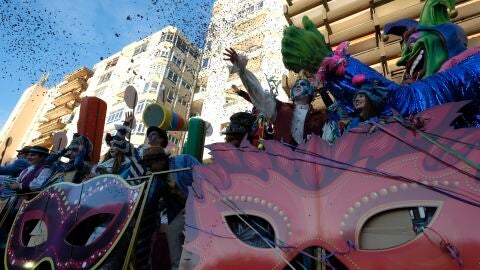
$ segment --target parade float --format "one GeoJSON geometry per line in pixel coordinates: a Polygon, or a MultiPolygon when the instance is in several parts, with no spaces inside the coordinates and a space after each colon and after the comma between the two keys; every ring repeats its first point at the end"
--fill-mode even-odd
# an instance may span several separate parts
{"type": "MultiPolygon", "coordinates": [[[[354,111],[352,100],[364,81],[374,81],[389,93],[382,113],[388,118],[384,123],[372,122],[352,128],[330,144],[316,135],[295,146],[281,141],[265,140],[260,149],[244,139],[239,147],[224,143],[209,145],[214,163],[193,167],[194,182],[190,189],[186,208],[184,249],[180,269],[477,269],[479,265],[480,236],[477,232],[480,225],[480,150],[479,140],[480,69],[478,48],[467,49],[465,35],[461,28],[449,22],[449,15],[455,14],[454,1],[427,1],[419,21],[403,20],[387,24],[384,29],[384,35],[402,35],[402,54],[398,64],[406,66],[406,75],[401,85],[389,80],[349,55],[346,42],[332,51],[312,22],[304,17],[304,28],[291,26],[285,30],[282,50],[285,66],[296,72],[305,71],[330,93],[346,113],[354,111]]],[[[5,246],[4,265],[5,269],[140,269],[148,264],[148,256],[141,252],[150,243],[141,230],[152,176],[126,180],[112,175],[103,175],[78,184],[59,183],[49,187],[39,194],[26,195],[3,199],[1,206],[1,232],[8,235],[5,246]],[[104,230],[99,236],[92,237],[92,232],[102,224],[104,230]]],[[[201,133],[205,133],[205,125],[200,122],[187,124],[159,105],[147,108],[144,122],[167,129],[175,127],[190,128],[186,152],[201,156],[201,133]]]]}

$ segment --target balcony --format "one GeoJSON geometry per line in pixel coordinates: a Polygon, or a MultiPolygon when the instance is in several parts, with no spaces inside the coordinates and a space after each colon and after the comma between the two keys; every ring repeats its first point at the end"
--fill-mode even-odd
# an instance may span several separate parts
{"type": "Polygon", "coordinates": [[[68,82],[70,82],[78,78],[90,78],[93,74],[93,72],[89,69],[85,67],[83,67],[79,69],[64,77],[64,80],[68,82]]]}
{"type": "Polygon", "coordinates": [[[46,135],[48,136],[43,135],[39,137],[32,141],[31,145],[34,146],[41,146],[49,148],[53,143],[53,137],[50,133],[50,135],[46,135]]]}
{"type": "Polygon", "coordinates": [[[65,105],[60,106],[50,110],[46,113],[45,117],[50,120],[61,117],[70,113],[73,111],[73,106],[69,104],[65,104],[65,105]]]}
{"type": "Polygon", "coordinates": [[[52,103],[56,106],[59,106],[67,103],[70,101],[79,101],[79,97],[80,91],[78,90],[73,90],[75,91],[71,91],[59,96],[58,97],[54,99],[52,103]]]}
{"type": "Polygon", "coordinates": [[[62,94],[64,94],[71,91],[79,89],[84,90],[87,88],[87,80],[84,78],[75,78],[75,79],[61,86],[60,85],[59,92],[62,94]]]}
{"type": "Polygon", "coordinates": [[[54,120],[47,122],[39,126],[38,131],[39,132],[43,134],[53,131],[54,131],[62,129],[67,125],[63,123],[62,123],[60,119],[54,119],[54,120]]]}

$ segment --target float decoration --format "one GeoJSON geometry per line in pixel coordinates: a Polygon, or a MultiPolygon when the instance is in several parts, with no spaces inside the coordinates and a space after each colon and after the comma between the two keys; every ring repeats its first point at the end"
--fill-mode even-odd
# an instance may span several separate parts
{"type": "Polygon", "coordinates": [[[113,250],[124,233],[139,203],[145,185],[130,186],[120,177],[113,175],[101,175],[81,184],[63,183],[54,185],[42,192],[33,199],[22,203],[16,217],[9,235],[5,256],[5,269],[12,269],[24,268],[26,264],[34,268],[43,262],[47,262],[55,269],[96,269],[113,250]]]}
{"type": "Polygon", "coordinates": [[[367,136],[369,125],[357,127],[340,138],[332,148],[316,136],[295,150],[279,142],[265,141],[265,151],[260,151],[246,142],[239,149],[227,144],[213,144],[211,148],[215,164],[196,167],[194,173],[196,178],[187,202],[185,250],[192,253],[190,264],[196,265],[196,269],[288,269],[293,259],[307,248],[320,247],[328,251],[329,256],[322,259],[321,263],[343,269],[447,269],[457,269],[460,263],[467,269],[475,267],[478,263],[477,251],[480,243],[480,235],[475,233],[480,222],[480,186],[478,170],[418,134],[422,127],[425,134],[435,133],[442,145],[476,164],[480,163],[480,150],[475,147],[480,129],[454,129],[448,125],[457,116],[457,112],[466,102],[438,106],[416,116],[417,129],[410,129],[397,122],[381,127],[379,131],[367,136]],[[230,219],[242,217],[252,225],[252,216],[265,221],[274,229],[274,240],[264,239],[266,247],[260,248],[241,241],[231,228],[230,219]],[[408,211],[419,207],[432,213],[419,222],[412,221],[408,211]],[[379,227],[376,222],[388,222],[379,227]]]}

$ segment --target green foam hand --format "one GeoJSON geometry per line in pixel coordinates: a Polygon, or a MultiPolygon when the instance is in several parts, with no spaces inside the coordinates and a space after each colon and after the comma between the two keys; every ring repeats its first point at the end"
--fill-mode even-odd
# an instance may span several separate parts
{"type": "Polygon", "coordinates": [[[313,73],[317,71],[323,59],[331,54],[331,50],[324,37],[318,30],[313,22],[307,17],[307,16],[303,16],[302,22],[304,27],[303,29],[292,25],[288,27],[284,30],[284,35],[282,41],[282,51],[283,61],[286,68],[295,72],[299,72],[300,70],[304,70],[313,73]]]}

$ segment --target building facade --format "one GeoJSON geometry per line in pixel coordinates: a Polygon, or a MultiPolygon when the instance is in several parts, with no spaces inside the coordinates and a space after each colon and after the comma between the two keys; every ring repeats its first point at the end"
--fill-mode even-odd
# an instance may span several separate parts
{"type": "MultiPolygon", "coordinates": [[[[136,121],[132,131],[131,142],[136,145],[144,144],[146,128],[142,121],[142,113],[147,106],[152,103],[159,103],[176,112],[187,119],[189,114],[195,82],[197,77],[200,60],[200,51],[198,47],[189,42],[183,33],[175,27],[169,26],[149,36],[144,39],[125,46],[121,51],[110,56],[94,65],[94,73],[83,96],[97,96],[108,103],[105,127],[105,132],[115,133],[114,125],[122,123],[125,118],[125,113],[131,111],[124,102],[124,95],[126,87],[130,85],[136,88],[138,95],[138,100],[136,106],[133,110],[136,121]]],[[[181,148],[184,132],[169,132],[169,148],[174,153],[178,153],[181,148]]],[[[102,148],[102,153],[106,153],[107,147],[105,144],[102,148]]]]}
{"type": "MultiPolygon", "coordinates": [[[[74,111],[79,105],[81,100],[80,96],[87,88],[87,82],[93,73],[90,69],[83,67],[65,76],[63,82],[48,90],[47,97],[42,104],[41,109],[35,116],[33,125],[30,133],[25,138],[24,145],[35,145],[52,148],[53,144],[53,137],[55,133],[64,132],[68,133],[67,126],[72,123],[74,116],[74,111]]],[[[71,140],[73,133],[70,133],[71,136],[67,138],[71,140]]]]}
{"type": "MultiPolygon", "coordinates": [[[[238,76],[230,72],[227,62],[222,59],[225,48],[233,48],[250,58],[247,67],[255,74],[266,91],[272,90],[280,100],[287,101],[286,93],[281,89],[281,78],[286,71],[282,62],[281,51],[281,41],[283,28],[287,23],[282,10],[283,0],[252,0],[237,2],[225,0],[218,0],[214,5],[208,34],[202,60],[201,69],[192,108],[192,115],[198,115],[212,125],[213,133],[206,138],[206,144],[225,141],[221,132],[228,125],[230,116],[236,112],[252,110],[252,105],[232,92],[232,85],[236,85],[240,90],[245,90],[238,76]]],[[[204,157],[208,157],[207,150],[204,157]]]]}
{"type": "Polygon", "coordinates": [[[25,136],[29,134],[33,130],[32,128],[34,124],[34,118],[41,109],[43,103],[47,98],[47,90],[44,85],[48,78],[48,75],[43,75],[39,81],[25,90],[2,128],[0,135],[0,143],[1,151],[3,151],[6,142],[8,138],[11,138],[11,145],[6,149],[2,164],[8,163],[15,159],[17,154],[16,150],[21,148],[26,145],[24,142],[25,136]]]}
{"type": "MultiPolygon", "coordinates": [[[[349,51],[352,56],[369,65],[388,78],[400,82],[403,76],[404,68],[395,65],[400,55],[400,38],[392,36],[387,40],[382,39],[383,26],[387,23],[406,18],[418,19],[425,2],[424,0],[395,0],[381,1],[359,0],[334,0],[330,1],[310,0],[287,0],[284,9],[285,16],[290,23],[300,26],[303,16],[308,16],[317,26],[319,30],[325,37],[327,41],[333,48],[343,41],[350,41],[349,51]]],[[[456,8],[459,15],[451,20],[463,28],[468,36],[469,42],[468,47],[480,46],[480,2],[476,0],[457,1],[456,8]]]]}

